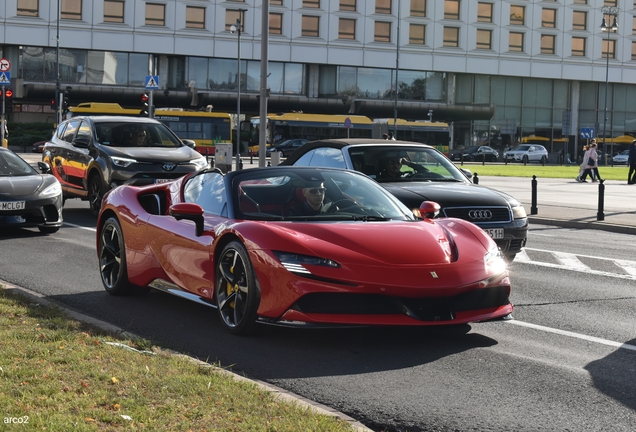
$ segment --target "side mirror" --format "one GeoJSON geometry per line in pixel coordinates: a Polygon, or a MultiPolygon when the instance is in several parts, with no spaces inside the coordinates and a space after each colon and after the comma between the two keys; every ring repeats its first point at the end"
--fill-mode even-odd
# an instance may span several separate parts
{"type": "Polygon", "coordinates": [[[472,179],[472,172],[470,170],[463,168],[459,168],[463,175],[464,174],[469,180],[472,179]]]}
{"type": "Polygon", "coordinates": [[[433,219],[438,216],[441,208],[439,204],[435,202],[431,201],[424,201],[420,206],[419,211],[422,218],[427,219],[433,219]]]}
{"type": "Polygon", "coordinates": [[[42,174],[47,174],[51,172],[50,166],[47,163],[43,162],[39,161],[41,162],[37,162],[38,169],[39,169],[42,174]]]}
{"type": "Polygon", "coordinates": [[[90,143],[90,139],[86,137],[77,137],[77,138],[73,140],[72,144],[74,147],[83,148],[88,148],[90,143]]]}
{"type": "Polygon", "coordinates": [[[197,204],[191,203],[179,203],[172,205],[169,209],[169,214],[177,220],[183,220],[181,219],[189,220],[194,222],[196,227],[196,231],[195,232],[196,236],[202,236],[204,227],[203,211],[202,207],[197,204]]]}
{"type": "Polygon", "coordinates": [[[183,144],[189,147],[194,149],[196,146],[196,142],[192,140],[188,139],[184,139],[182,140],[181,140],[183,144]]]}

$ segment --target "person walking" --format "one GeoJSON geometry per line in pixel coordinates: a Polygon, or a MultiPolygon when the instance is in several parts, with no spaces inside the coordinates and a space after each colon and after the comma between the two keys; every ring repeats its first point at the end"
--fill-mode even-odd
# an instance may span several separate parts
{"type": "Polygon", "coordinates": [[[586,164],[586,168],[581,177],[581,182],[587,182],[585,179],[589,173],[593,183],[601,179],[598,169],[598,157],[596,140],[592,139],[590,143],[590,147],[586,153],[586,157],[584,157],[584,163],[586,164]]]}
{"type": "Polygon", "coordinates": [[[587,145],[584,145],[582,149],[583,153],[583,157],[582,162],[580,165],[579,173],[575,179],[577,182],[581,182],[581,178],[585,170],[586,165],[587,161],[587,156],[589,148],[587,145]]]}
{"type": "Polygon", "coordinates": [[[629,168],[628,177],[628,184],[636,184],[636,140],[634,140],[629,150],[628,161],[629,168]]]}

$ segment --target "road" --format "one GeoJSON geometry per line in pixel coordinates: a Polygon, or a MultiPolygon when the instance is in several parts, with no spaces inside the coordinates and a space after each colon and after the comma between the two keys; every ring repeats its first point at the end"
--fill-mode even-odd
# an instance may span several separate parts
{"type": "Polygon", "coordinates": [[[65,225],[56,235],[42,236],[35,229],[0,234],[0,279],[37,291],[82,312],[124,328],[161,345],[222,365],[251,377],[268,382],[348,414],[375,430],[398,431],[511,431],[633,431],[636,420],[636,330],[636,244],[631,236],[592,230],[581,231],[537,225],[531,227],[527,250],[510,266],[515,307],[514,320],[472,324],[469,331],[456,333],[425,329],[387,329],[307,330],[264,327],[254,337],[232,337],[221,328],[215,310],[155,291],[146,296],[118,298],[105,293],[98,277],[93,223],[86,203],[70,199],[65,206],[65,225]]]}

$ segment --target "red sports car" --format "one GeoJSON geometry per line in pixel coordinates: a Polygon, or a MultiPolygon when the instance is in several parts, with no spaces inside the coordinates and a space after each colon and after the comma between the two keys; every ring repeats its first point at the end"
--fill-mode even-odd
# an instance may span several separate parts
{"type": "Polygon", "coordinates": [[[506,261],[489,235],[472,223],[456,218],[434,219],[440,206],[432,202],[424,202],[418,211],[409,209],[370,178],[354,171],[309,167],[268,167],[224,173],[214,169],[188,175],[172,182],[143,186],[120,186],[105,195],[97,226],[97,252],[103,286],[112,295],[147,291],[154,288],[217,308],[223,325],[231,332],[237,334],[250,331],[258,322],[289,326],[372,325],[417,326],[459,324],[505,317],[514,310],[509,298],[510,284],[506,261]]]}

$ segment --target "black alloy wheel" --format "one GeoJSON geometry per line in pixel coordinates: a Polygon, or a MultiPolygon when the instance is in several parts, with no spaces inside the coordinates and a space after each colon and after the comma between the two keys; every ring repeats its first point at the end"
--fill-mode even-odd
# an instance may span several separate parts
{"type": "Polygon", "coordinates": [[[526,164],[530,161],[529,160],[527,155],[524,155],[522,159],[522,161],[525,165],[526,164]]]}
{"type": "Polygon", "coordinates": [[[224,247],[219,257],[217,264],[215,291],[215,296],[220,317],[223,325],[231,334],[247,334],[254,330],[257,316],[256,312],[260,303],[260,295],[253,268],[245,248],[239,241],[232,241],[224,247]]]}
{"type": "Polygon", "coordinates": [[[93,216],[97,217],[101,209],[102,201],[104,194],[104,189],[99,175],[95,174],[90,177],[88,187],[88,194],[90,210],[93,216]]]}

